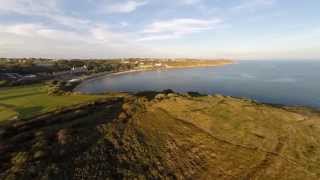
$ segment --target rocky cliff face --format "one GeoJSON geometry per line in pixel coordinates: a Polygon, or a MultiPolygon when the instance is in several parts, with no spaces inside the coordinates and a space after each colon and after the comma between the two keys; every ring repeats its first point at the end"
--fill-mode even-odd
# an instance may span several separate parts
{"type": "Polygon", "coordinates": [[[320,179],[320,118],[319,113],[308,109],[276,107],[258,103],[248,100],[221,96],[181,95],[167,92],[160,95],[150,92],[136,95],[109,99],[91,104],[72,108],[68,110],[31,119],[24,122],[13,122],[2,126],[0,146],[0,179],[149,179],[320,179]]]}

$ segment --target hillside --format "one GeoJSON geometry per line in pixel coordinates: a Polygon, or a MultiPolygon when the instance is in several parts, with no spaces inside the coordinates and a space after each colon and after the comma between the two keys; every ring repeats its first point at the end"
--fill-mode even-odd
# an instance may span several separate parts
{"type": "Polygon", "coordinates": [[[296,108],[276,107],[247,100],[220,96],[202,96],[195,93],[191,95],[171,94],[158,94],[150,92],[120,97],[115,96],[76,106],[49,114],[22,121],[3,122],[0,127],[0,179],[135,179],[320,179],[320,115],[317,111],[302,108],[296,108]]]}

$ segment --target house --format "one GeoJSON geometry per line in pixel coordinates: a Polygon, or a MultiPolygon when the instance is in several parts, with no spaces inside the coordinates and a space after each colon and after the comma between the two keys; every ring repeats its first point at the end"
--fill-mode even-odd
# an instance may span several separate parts
{"type": "Polygon", "coordinates": [[[24,75],[23,78],[29,79],[36,78],[38,76],[33,74],[27,74],[29,75],[24,75]]]}
{"type": "Polygon", "coordinates": [[[72,67],[71,69],[71,73],[80,73],[87,72],[88,71],[88,67],[85,65],[81,67],[72,67]]]}
{"type": "Polygon", "coordinates": [[[153,66],[158,67],[162,67],[162,63],[157,63],[153,66]]]}
{"type": "Polygon", "coordinates": [[[81,82],[81,79],[72,79],[67,82],[73,83],[80,82],[81,82]]]}

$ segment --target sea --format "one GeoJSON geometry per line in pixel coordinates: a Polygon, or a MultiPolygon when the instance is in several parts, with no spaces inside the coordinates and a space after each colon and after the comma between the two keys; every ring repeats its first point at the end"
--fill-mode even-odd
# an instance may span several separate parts
{"type": "Polygon", "coordinates": [[[237,61],[233,64],[229,65],[215,67],[193,68],[173,69],[149,71],[137,72],[112,76],[109,75],[85,81],[76,88],[76,91],[86,93],[97,94],[107,92],[130,92],[147,91],[151,90],[156,91],[161,91],[167,89],[171,89],[177,92],[185,93],[186,92],[198,92],[204,94],[219,94],[227,96],[242,97],[253,99],[260,102],[293,106],[304,106],[316,108],[320,108],[320,61],[312,60],[252,60],[248,61],[237,61]]]}

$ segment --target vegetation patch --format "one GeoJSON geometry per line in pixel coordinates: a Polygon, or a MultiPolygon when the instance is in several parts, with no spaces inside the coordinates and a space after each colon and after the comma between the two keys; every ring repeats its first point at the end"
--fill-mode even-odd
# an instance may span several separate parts
{"type": "Polygon", "coordinates": [[[36,84],[38,85],[33,85],[17,87],[1,88],[0,91],[0,121],[3,121],[14,118],[15,119],[28,118],[40,114],[52,111],[56,109],[60,109],[66,107],[77,104],[97,100],[106,96],[100,95],[84,95],[74,94],[57,96],[53,96],[48,94],[48,90],[46,85],[42,84],[36,84]]]}
{"type": "Polygon", "coordinates": [[[65,95],[71,93],[75,87],[81,83],[81,81],[73,81],[75,82],[69,81],[62,81],[55,80],[47,82],[47,90],[49,95],[65,95]]]}
{"type": "Polygon", "coordinates": [[[19,121],[9,121],[0,124],[0,179],[144,179],[316,179],[320,179],[320,144],[318,140],[320,133],[320,117],[319,112],[309,109],[276,107],[236,98],[220,96],[187,95],[168,92],[146,92],[135,95],[115,96],[80,104],[41,115],[19,121]]]}

